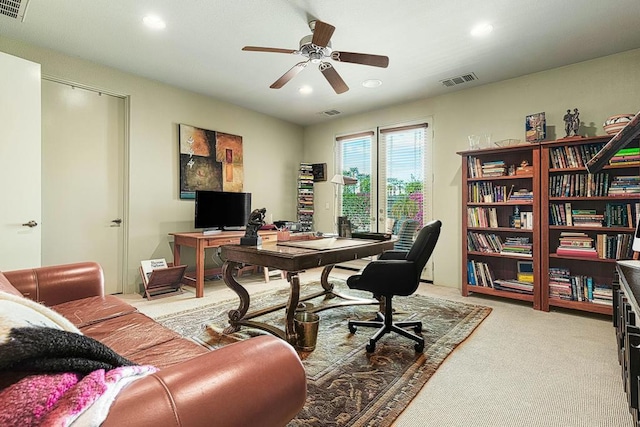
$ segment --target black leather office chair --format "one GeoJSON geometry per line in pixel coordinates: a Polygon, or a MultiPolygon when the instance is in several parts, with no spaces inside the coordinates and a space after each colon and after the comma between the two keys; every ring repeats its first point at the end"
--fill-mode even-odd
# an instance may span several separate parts
{"type": "Polygon", "coordinates": [[[436,220],[428,223],[421,230],[409,251],[392,250],[385,252],[376,260],[369,263],[361,273],[348,278],[347,284],[350,288],[372,292],[376,298],[383,298],[384,314],[378,312],[375,320],[365,321],[349,320],[348,326],[351,333],[355,333],[358,326],[379,328],[366,346],[366,352],[373,352],[377,341],[386,333],[395,332],[417,342],[414,347],[417,352],[422,352],[424,348],[424,339],[402,328],[412,328],[417,333],[422,332],[422,321],[413,321],[393,322],[392,313],[392,297],[397,296],[408,296],[414,293],[418,287],[421,273],[434,249],[440,233],[441,221],[436,220]]]}

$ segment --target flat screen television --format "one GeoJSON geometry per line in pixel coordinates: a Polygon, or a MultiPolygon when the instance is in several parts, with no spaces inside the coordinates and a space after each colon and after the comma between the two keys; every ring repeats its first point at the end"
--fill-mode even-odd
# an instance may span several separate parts
{"type": "Polygon", "coordinates": [[[251,211],[251,193],[212,191],[206,191],[198,190],[195,194],[195,206],[194,225],[196,229],[205,229],[205,231],[216,230],[237,230],[244,229],[248,221],[251,211]]]}

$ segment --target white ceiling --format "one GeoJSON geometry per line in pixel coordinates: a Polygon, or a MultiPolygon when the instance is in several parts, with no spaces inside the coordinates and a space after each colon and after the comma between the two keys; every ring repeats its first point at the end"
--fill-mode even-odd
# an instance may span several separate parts
{"type": "Polygon", "coordinates": [[[0,15],[0,36],[20,40],[180,87],[302,125],[331,120],[321,112],[336,109],[343,116],[537,72],[640,47],[640,0],[345,0],[30,0],[24,22],[0,15]],[[309,66],[281,89],[269,89],[270,85],[302,58],[298,55],[240,51],[244,45],[297,49],[300,38],[311,33],[307,22],[313,18],[332,24],[336,29],[331,40],[334,50],[386,55],[391,59],[387,69],[331,61],[351,90],[337,95],[314,65],[309,66]],[[164,31],[152,31],[142,25],[142,18],[149,14],[159,15],[168,23],[164,31]],[[440,80],[472,72],[479,80],[447,88],[440,80]],[[485,38],[470,37],[470,28],[481,22],[490,22],[495,30],[485,38]],[[373,89],[365,88],[360,84],[367,79],[381,79],[384,85],[373,89]],[[310,85],[315,90],[309,96],[297,91],[303,85],[310,85]]]}

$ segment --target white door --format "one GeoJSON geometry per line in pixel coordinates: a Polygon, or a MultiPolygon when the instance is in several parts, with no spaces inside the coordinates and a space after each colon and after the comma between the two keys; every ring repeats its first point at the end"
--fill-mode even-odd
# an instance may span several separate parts
{"type": "Polygon", "coordinates": [[[122,293],[123,248],[124,236],[123,229],[125,118],[125,102],[123,98],[47,80],[42,80],[42,141],[42,220],[43,224],[42,241],[42,264],[49,265],[95,260],[103,266],[105,277],[105,293],[122,293]]]}
{"type": "Polygon", "coordinates": [[[40,64],[35,63],[0,52],[0,131],[0,195],[2,202],[0,210],[0,271],[41,266],[41,229],[40,225],[41,211],[41,106],[40,90],[41,86],[40,64]],[[32,227],[23,224],[39,224],[32,227]]]}

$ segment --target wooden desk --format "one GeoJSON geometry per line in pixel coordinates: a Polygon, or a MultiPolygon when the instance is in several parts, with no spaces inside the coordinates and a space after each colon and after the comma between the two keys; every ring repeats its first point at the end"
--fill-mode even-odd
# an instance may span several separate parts
{"type": "MultiPolygon", "coordinates": [[[[195,248],[196,271],[196,277],[185,276],[184,285],[195,286],[196,292],[196,298],[200,298],[204,296],[205,259],[205,249],[210,248],[217,248],[227,244],[239,244],[240,238],[245,235],[245,231],[225,231],[215,234],[203,234],[202,232],[168,233],[174,237],[174,265],[181,265],[180,259],[180,251],[182,246],[192,247],[195,248]]],[[[272,231],[263,230],[258,233],[262,237],[263,243],[273,243],[277,242],[277,231],[272,231]]]]}
{"type": "Polygon", "coordinates": [[[356,298],[334,292],[332,284],[328,282],[329,273],[335,264],[378,254],[393,248],[395,240],[381,241],[338,238],[263,244],[261,248],[236,245],[225,245],[221,247],[221,257],[224,261],[222,273],[225,284],[237,294],[240,299],[238,309],[229,311],[229,325],[224,332],[231,333],[239,330],[242,324],[267,331],[295,345],[297,339],[294,323],[295,311],[300,301],[300,288],[299,273],[304,270],[324,266],[321,278],[322,290],[305,298],[305,300],[323,295],[343,298],[345,302],[329,304],[310,311],[318,311],[342,305],[367,304],[376,304],[378,300],[356,298]],[[233,278],[233,270],[243,264],[259,265],[286,271],[290,289],[288,301],[279,305],[248,313],[250,298],[247,290],[233,278]],[[285,330],[251,319],[282,308],[286,308],[285,330]]]}

